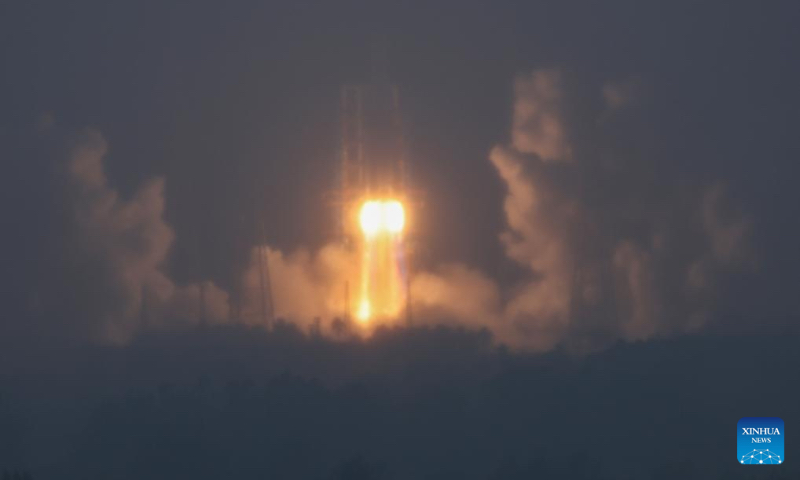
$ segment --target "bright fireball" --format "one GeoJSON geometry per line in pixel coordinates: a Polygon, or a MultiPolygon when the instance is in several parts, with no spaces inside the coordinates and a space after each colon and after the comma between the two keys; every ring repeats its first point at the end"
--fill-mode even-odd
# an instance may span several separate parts
{"type": "Polygon", "coordinates": [[[396,200],[368,200],[362,206],[360,212],[360,224],[363,232],[368,236],[372,236],[380,232],[399,233],[403,230],[405,222],[405,213],[402,203],[396,200]]]}

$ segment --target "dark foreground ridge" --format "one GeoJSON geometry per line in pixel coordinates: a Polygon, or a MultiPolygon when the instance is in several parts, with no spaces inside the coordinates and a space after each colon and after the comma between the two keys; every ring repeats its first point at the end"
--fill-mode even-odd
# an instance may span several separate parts
{"type": "Polygon", "coordinates": [[[369,341],[330,341],[283,325],[271,332],[243,327],[200,328],[189,332],[150,334],[122,347],[50,346],[24,350],[3,346],[0,376],[0,470],[37,479],[225,479],[693,479],[800,478],[800,450],[792,432],[800,422],[800,384],[792,380],[800,365],[798,337],[692,337],[619,345],[586,359],[558,352],[541,355],[515,353],[493,345],[488,333],[442,328],[380,331],[369,341]],[[736,464],[736,423],[742,416],[780,416],[788,429],[784,466],[748,467],[736,464]]]}

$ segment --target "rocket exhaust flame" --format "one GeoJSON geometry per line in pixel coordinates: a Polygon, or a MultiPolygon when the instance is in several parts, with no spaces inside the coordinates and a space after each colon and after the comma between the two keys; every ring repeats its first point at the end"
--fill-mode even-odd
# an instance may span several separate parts
{"type": "Polygon", "coordinates": [[[405,224],[405,210],[402,203],[396,200],[368,200],[362,204],[359,214],[360,224],[363,236],[361,275],[361,296],[356,317],[365,325],[373,318],[396,317],[401,311],[405,296],[403,277],[405,273],[402,235],[405,224]]]}
{"type": "Polygon", "coordinates": [[[392,234],[400,234],[405,226],[405,212],[402,203],[396,200],[368,200],[362,205],[360,213],[360,222],[363,233],[367,236],[373,236],[379,232],[383,231],[392,234]]]}
{"type": "Polygon", "coordinates": [[[388,82],[388,77],[378,76],[372,82],[343,85],[341,92],[341,165],[340,188],[335,197],[339,208],[339,229],[345,244],[355,246],[359,261],[357,285],[352,299],[347,289],[345,304],[347,318],[352,314],[364,328],[378,321],[395,321],[405,308],[407,293],[406,239],[409,235],[406,214],[407,202],[413,202],[415,197],[408,188],[402,120],[399,105],[399,90],[397,85],[388,82]]]}

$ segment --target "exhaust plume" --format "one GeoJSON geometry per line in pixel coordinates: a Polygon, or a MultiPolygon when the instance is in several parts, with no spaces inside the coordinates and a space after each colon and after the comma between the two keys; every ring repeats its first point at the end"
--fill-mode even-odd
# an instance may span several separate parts
{"type": "MultiPolygon", "coordinates": [[[[506,287],[467,265],[449,264],[413,273],[409,284],[415,323],[448,323],[488,329],[502,342],[521,349],[546,350],[562,345],[581,351],[596,349],[619,339],[632,341],[696,330],[707,324],[713,315],[720,277],[757,266],[749,242],[752,220],[732,207],[723,181],[695,188],[676,180],[677,187],[652,189],[634,161],[599,162],[571,142],[570,118],[564,106],[565,91],[561,71],[551,68],[518,77],[514,84],[515,98],[510,143],[492,148],[488,158],[507,188],[502,208],[507,227],[498,236],[508,258],[528,272],[526,281],[506,287]]],[[[139,327],[162,328],[196,321],[223,322],[229,318],[227,292],[208,282],[178,287],[162,269],[176,236],[164,219],[164,180],[158,177],[144,184],[126,201],[108,183],[103,167],[107,146],[99,132],[87,131],[71,151],[68,161],[68,193],[74,222],[63,284],[68,286],[68,295],[42,295],[53,311],[69,311],[73,317],[84,319],[89,334],[119,341],[129,338],[139,327]]],[[[261,296],[270,295],[274,316],[323,333],[336,330],[329,319],[346,317],[356,306],[359,273],[357,253],[332,243],[315,252],[301,249],[289,254],[266,246],[255,246],[243,274],[243,321],[257,325],[267,319],[261,296]],[[267,264],[273,281],[265,293],[258,261],[267,264]]],[[[598,93],[610,108],[601,113],[607,117],[629,102],[632,88],[608,84],[598,93]]],[[[604,128],[607,122],[595,122],[594,128],[604,128]]]]}
{"type": "MultiPolygon", "coordinates": [[[[502,305],[496,300],[498,288],[490,279],[461,267],[417,275],[414,293],[423,308],[469,319],[468,312],[481,312],[477,317],[503,341],[522,348],[546,350],[561,344],[577,350],[595,349],[618,339],[637,340],[695,330],[705,325],[713,311],[718,276],[756,266],[749,243],[752,222],[745,214],[733,213],[723,181],[701,188],[666,190],[661,198],[640,198],[647,187],[635,168],[626,170],[624,162],[608,167],[576,153],[568,141],[567,120],[564,116],[562,74],[557,70],[543,70],[519,77],[514,84],[515,99],[511,143],[493,148],[489,158],[506,187],[504,209],[507,225],[499,237],[508,258],[527,269],[530,279],[508,292],[502,305]],[[612,202],[589,196],[598,192],[614,198],[612,202]]],[[[628,103],[624,88],[606,86],[603,94],[614,109],[628,103]]]]}
{"type": "MultiPolygon", "coordinates": [[[[200,316],[199,299],[201,285],[178,286],[161,270],[175,238],[174,231],[163,219],[165,180],[159,177],[149,180],[137,190],[129,200],[122,199],[119,193],[109,185],[103,163],[107,150],[107,143],[98,131],[88,130],[80,135],[69,152],[66,164],[66,196],[71,207],[66,213],[70,227],[61,243],[65,249],[63,271],[58,272],[59,283],[44,282],[51,291],[38,295],[43,303],[39,309],[42,314],[66,316],[83,326],[83,333],[93,337],[122,342],[143,326],[166,327],[177,322],[196,321],[200,316]]],[[[209,321],[221,321],[227,314],[227,294],[210,282],[203,284],[205,303],[204,314],[209,321]]]]}

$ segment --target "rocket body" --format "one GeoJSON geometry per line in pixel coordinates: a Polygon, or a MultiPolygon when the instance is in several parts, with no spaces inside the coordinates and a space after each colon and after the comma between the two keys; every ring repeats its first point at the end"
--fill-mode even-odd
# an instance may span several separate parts
{"type": "Polygon", "coordinates": [[[342,90],[342,149],[341,153],[342,233],[349,243],[360,250],[360,288],[349,304],[356,306],[355,316],[363,325],[395,319],[401,314],[407,293],[405,289],[407,269],[404,241],[406,226],[406,214],[405,210],[406,188],[403,137],[398,105],[398,88],[386,82],[375,82],[371,84],[345,86],[342,90]]]}

